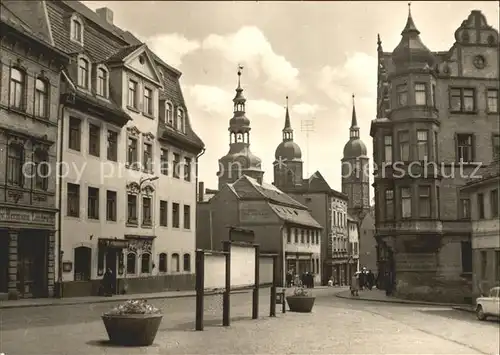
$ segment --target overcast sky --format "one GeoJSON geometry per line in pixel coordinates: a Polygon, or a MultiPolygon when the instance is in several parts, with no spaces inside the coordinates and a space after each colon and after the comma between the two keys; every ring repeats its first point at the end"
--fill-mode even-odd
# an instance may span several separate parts
{"type": "MultiPolygon", "coordinates": [[[[381,35],[383,50],[392,51],[399,42],[408,14],[408,2],[176,2],[152,1],[148,2],[84,1],[92,9],[106,6],[113,10],[115,24],[133,33],[148,44],[165,61],[183,72],[181,82],[192,125],[205,143],[207,150],[200,163],[200,181],[205,181],[205,187],[217,188],[218,159],[227,153],[229,141],[227,127],[232,114],[232,100],[237,81],[237,63],[245,65],[242,81],[247,101],[247,115],[251,121],[251,151],[262,159],[265,181],[273,182],[272,170],[275,150],[282,139],[285,98],[289,94],[292,124],[295,131],[295,140],[302,148],[304,164],[304,175],[320,170],[333,188],[340,190],[340,161],[344,144],[348,140],[352,106],[351,94],[356,93],[356,109],[362,137],[372,158],[372,141],[369,135],[370,121],[375,117],[377,32],[381,35]],[[301,131],[301,120],[315,119],[315,131],[310,133],[308,145],[305,133],[301,131]]],[[[499,9],[498,2],[413,2],[412,14],[423,41],[431,50],[440,51],[447,50],[454,44],[454,32],[473,9],[481,10],[491,25],[498,29],[499,9]]]]}

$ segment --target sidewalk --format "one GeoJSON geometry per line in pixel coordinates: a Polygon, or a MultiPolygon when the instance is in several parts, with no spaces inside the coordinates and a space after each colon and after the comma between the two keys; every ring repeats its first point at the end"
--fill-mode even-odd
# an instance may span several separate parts
{"type": "MultiPolygon", "coordinates": [[[[112,297],[96,296],[75,297],[65,298],[45,298],[31,299],[9,300],[0,302],[0,309],[5,308],[43,307],[44,306],[58,306],[71,305],[86,304],[101,303],[123,301],[134,299],[154,299],[175,298],[196,297],[196,291],[165,291],[167,292],[147,293],[136,294],[114,295],[112,297]]],[[[232,293],[245,293],[250,292],[250,289],[233,290],[232,293]]],[[[213,292],[205,292],[205,295],[216,294],[213,292]]]]}
{"type": "Polygon", "coordinates": [[[385,291],[376,289],[371,290],[367,290],[359,291],[359,296],[356,297],[351,295],[350,291],[344,291],[337,294],[336,293],[336,297],[346,299],[358,300],[367,301],[380,302],[402,304],[427,305],[441,306],[456,307],[468,307],[465,305],[454,304],[448,303],[430,302],[424,301],[419,301],[402,299],[385,295],[385,291]]]}
{"type": "MultiPolygon", "coordinates": [[[[129,294],[121,295],[114,295],[113,297],[93,296],[62,298],[49,298],[27,299],[0,301],[0,309],[11,308],[38,307],[51,306],[60,306],[69,305],[88,304],[114,302],[124,301],[134,299],[154,299],[177,298],[195,297],[197,292],[193,291],[170,291],[154,293],[129,294]]],[[[230,292],[234,294],[251,292],[252,288],[247,288],[243,289],[235,289],[230,292]]],[[[205,291],[205,296],[221,293],[219,292],[205,291]]],[[[327,288],[326,286],[318,286],[314,289],[320,289],[327,288]]],[[[261,289],[266,289],[270,287],[261,287],[261,289]]],[[[287,288],[287,293],[292,291],[287,288]]]]}

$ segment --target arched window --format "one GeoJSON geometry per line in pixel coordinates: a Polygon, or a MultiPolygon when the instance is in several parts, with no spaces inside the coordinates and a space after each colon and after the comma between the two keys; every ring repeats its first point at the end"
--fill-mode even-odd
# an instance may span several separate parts
{"type": "Polygon", "coordinates": [[[173,253],[171,259],[171,270],[174,272],[179,272],[180,270],[180,265],[179,254],[175,253],[173,253]]]}
{"type": "Polygon", "coordinates": [[[42,190],[47,190],[48,188],[49,164],[48,159],[48,153],[41,149],[37,149],[33,156],[33,163],[34,163],[33,167],[34,171],[32,175],[34,178],[35,188],[42,190]]]}
{"type": "Polygon", "coordinates": [[[167,254],[165,253],[160,253],[159,256],[159,272],[167,272],[167,254]]]}
{"type": "Polygon", "coordinates": [[[81,20],[77,17],[72,17],[71,22],[71,40],[72,40],[80,44],[83,44],[83,24],[81,20]]]}
{"type": "Polygon", "coordinates": [[[177,129],[178,129],[183,132],[184,132],[185,128],[185,119],[184,112],[180,107],[177,112],[177,129]]]}
{"type": "Polygon", "coordinates": [[[10,96],[9,101],[10,107],[21,110],[25,108],[25,104],[24,100],[25,96],[25,73],[17,68],[11,68],[10,87],[10,96]]]}
{"type": "Polygon", "coordinates": [[[84,58],[80,58],[78,62],[78,85],[83,88],[85,89],[89,89],[89,67],[90,65],[88,60],[84,58]]]}
{"type": "Polygon", "coordinates": [[[24,182],[23,176],[24,154],[24,148],[21,144],[17,143],[11,143],[8,147],[8,159],[7,163],[8,179],[8,183],[19,186],[23,186],[24,182]]]}
{"type": "Polygon", "coordinates": [[[87,281],[91,279],[91,248],[83,246],[81,246],[74,249],[74,281],[87,281]]]}
{"type": "Polygon", "coordinates": [[[166,107],[165,123],[172,125],[173,123],[173,107],[171,103],[167,102],[166,107]]]}
{"type": "Polygon", "coordinates": [[[130,274],[135,274],[136,272],[136,256],[135,254],[130,252],[130,253],[127,254],[127,273],[130,274]]]}
{"type": "Polygon", "coordinates": [[[151,273],[151,255],[148,253],[143,253],[141,257],[141,273],[151,273]]]}
{"type": "Polygon", "coordinates": [[[97,74],[96,91],[97,95],[107,98],[108,96],[108,73],[106,69],[102,67],[101,67],[97,69],[97,74]]]}
{"type": "Polygon", "coordinates": [[[38,117],[46,118],[48,115],[48,87],[47,82],[39,78],[36,79],[35,87],[34,110],[34,115],[38,117]]]}
{"type": "Polygon", "coordinates": [[[183,270],[186,271],[190,272],[191,270],[191,255],[187,253],[183,255],[183,270]]]}

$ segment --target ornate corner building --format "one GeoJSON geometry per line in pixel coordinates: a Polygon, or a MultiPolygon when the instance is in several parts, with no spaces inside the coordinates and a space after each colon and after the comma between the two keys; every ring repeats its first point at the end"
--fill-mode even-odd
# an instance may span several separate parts
{"type": "Polygon", "coordinates": [[[471,297],[472,250],[470,214],[476,208],[466,194],[460,191],[467,178],[476,172],[477,166],[490,164],[499,155],[498,88],[499,72],[498,31],[488,25],[482,12],[474,10],[455,32],[455,42],[450,49],[442,52],[432,52],[424,45],[410,12],[399,45],[391,52],[384,52],[379,37],[378,44],[378,73],[377,118],[373,120],[370,133],[373,138],[375,171],[376,231],[379,253],[379,272],[391,271],[397,294],[401,297],[458,302],[471,297]]]}

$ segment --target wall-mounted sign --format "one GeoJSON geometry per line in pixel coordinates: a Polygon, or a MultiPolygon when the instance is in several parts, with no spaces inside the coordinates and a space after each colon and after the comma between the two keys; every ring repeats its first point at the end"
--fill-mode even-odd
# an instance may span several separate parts
{"type": "Polygon", "coordinates": [[[0,222],[17,222],[32,223],[48,225],[53,225],[55,222],[55,218],[54,213],[47,212],[33,211],[29,211],[18,209],[0,208],[0,222]]]}
{"type": "Polygon", "coordinates": [[[110,239],[100,238],[98,241],[98,246],[100,247],[121,249],[128,248],[129,244],[129,240],[119,239],[110,239]]]}
{"type": "Polygon", "coordinates": [[[70,261],[63,261],[63,272],[64,272],[68,273],[72,271],[72,267],[73,263],[70,261]]]}

